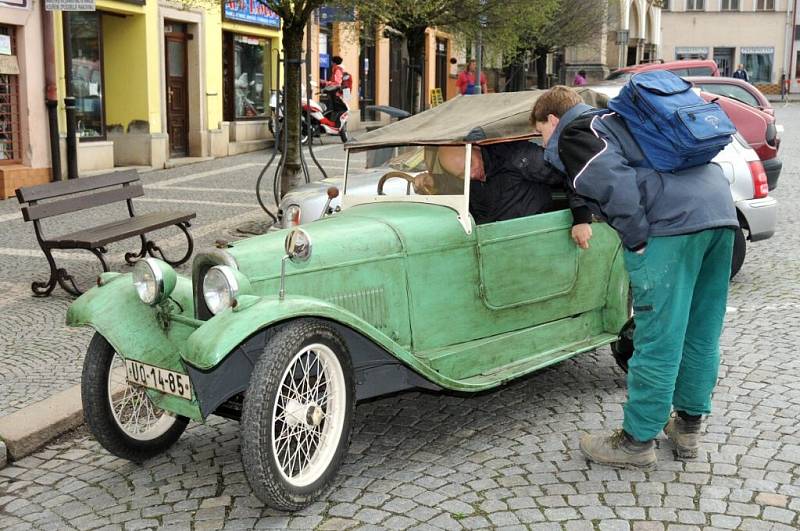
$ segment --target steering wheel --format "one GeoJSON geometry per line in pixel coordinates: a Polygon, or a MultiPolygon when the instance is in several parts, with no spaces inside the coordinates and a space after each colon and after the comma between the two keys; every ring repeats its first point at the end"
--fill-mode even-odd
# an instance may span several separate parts
{"type": "Polygon", "coordinates": [[[406,195],[410,195],[411,188],[414,185],[415,177],[405,172],[394,170],[388,172],[382,176],[378,183],[377,188],[377,195],[384,195],[383,188],[386,181],[393,178],[400,178],[405,180],[408,182],[406,195]]]}

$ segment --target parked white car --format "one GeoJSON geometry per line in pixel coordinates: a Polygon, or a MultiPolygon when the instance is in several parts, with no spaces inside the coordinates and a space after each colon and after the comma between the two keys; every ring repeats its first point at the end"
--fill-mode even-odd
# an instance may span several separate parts
{"type": "MultiPolygon", "coordinates": [[[[753,242],[770,238],[775,232],[777,216],[777,200],[768,195],[768,186],[766,173],[756,152],[737,134],[729,145],[713,159],[720,165],[731,185],[731,191],[741,226],[736,235],[731,277],[738,272],[744,261],[746,253],[746,240],[753,242]]],[[[332,177],[297,187],[284,196],[279,207],[279,223],[282,228],[287,228],[312,221],[326,215],[336,213],[340,208],[340,199],[335,196],[327,207],[328,189],[332,187],[341,188],[344,177],[332,177]]],[[[374,195],[379,179],[391,169],[403,170],[413,175],[415,167],[421,158],[420,152],[415,150],[400,155],[390,160],[388,164],[359,174],[352,174],[348,180],[348,193],[354,192],[374,195]]],[[[414,192],[405,180],[393,179],[385,182],[384,192],[388,195],[401,195],[414,192]]]]}

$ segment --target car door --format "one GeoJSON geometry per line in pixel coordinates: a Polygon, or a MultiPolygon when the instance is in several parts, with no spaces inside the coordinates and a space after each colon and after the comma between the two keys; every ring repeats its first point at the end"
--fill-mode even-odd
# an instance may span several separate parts
{"type": "Polygon", "coordinates": [[[501,310],[542,302],[569,294],[576,285],[578,270],[578,248],[570,238],[572,218],[568,209],[477,226],[477,242],[481,300],[490,310],[501,310]]]}

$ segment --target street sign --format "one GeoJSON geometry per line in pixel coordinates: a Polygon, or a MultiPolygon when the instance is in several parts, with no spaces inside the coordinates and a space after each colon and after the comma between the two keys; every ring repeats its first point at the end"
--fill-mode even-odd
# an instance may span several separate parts
{"type": "Polygon", "coordinates": [[[48,11],[54,11],[58,10],[63,11],[95,11],[95,0],[45,0],[45,9],[48,11]]]}

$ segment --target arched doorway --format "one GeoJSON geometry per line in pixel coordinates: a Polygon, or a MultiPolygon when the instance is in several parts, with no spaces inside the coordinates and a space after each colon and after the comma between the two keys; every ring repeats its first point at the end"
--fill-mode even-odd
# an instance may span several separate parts
{"type": "Polygon", "coordinates": [[[638,7],[636,1],[632,1],[629,10],[628,23],[629,33],[630,37],[628,43],[625,61],[625,66],[629,66],[637,64],[639,58],[638,55],[639,44],[641,39],[640,28],[640,16],[638,7]]]}

